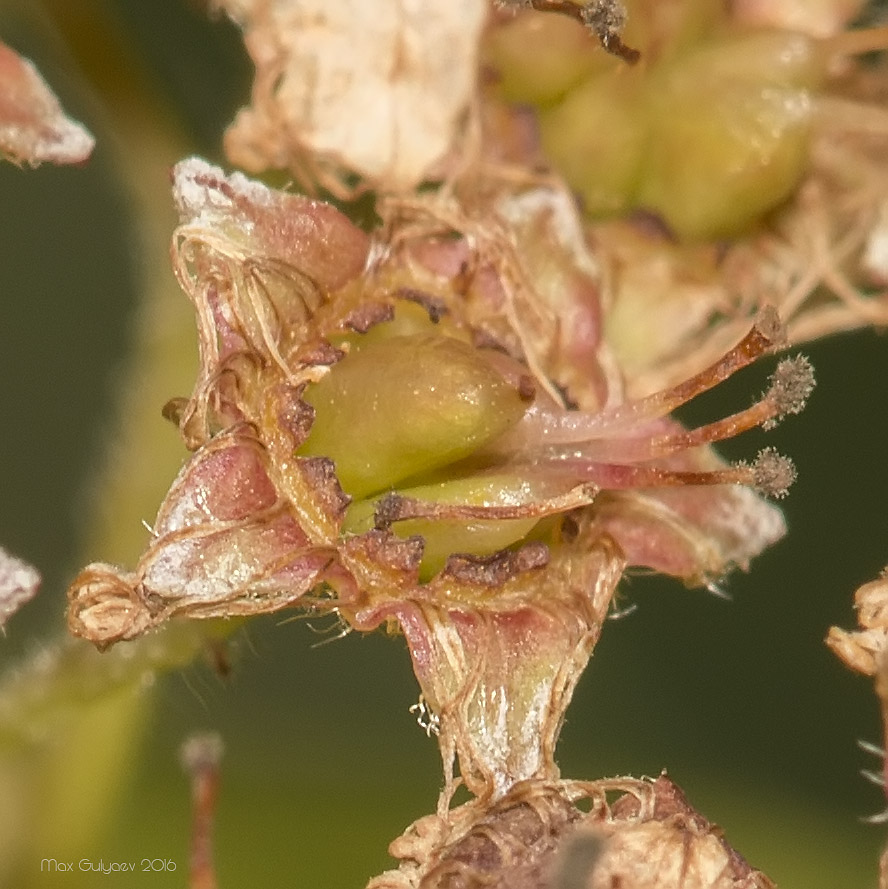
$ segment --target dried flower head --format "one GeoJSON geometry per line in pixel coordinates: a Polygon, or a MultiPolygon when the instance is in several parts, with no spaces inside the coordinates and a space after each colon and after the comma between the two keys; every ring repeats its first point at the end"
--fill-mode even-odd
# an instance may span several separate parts
{"type": "Polygon", "coordinates": [[[385,873],[370,882],[368,889],[542,889],[773,889],[774,885],[764,874],[750,866],[725,840],[720,829],[694,810],[680,790],[664,773],[654,780],[619,778],[595,781],[529,781],[516,785],[505,797],[485,809],[468,803],[448,813],[448,818],[428,816],[415,823],[389,849],[402,863],[398,870],[385,873]]]}
{"type": "Polygon", "coordinates": [[[462,782],[480,799],[498,799],[520,780],[555,780],[554,747],[568,701],[597,639],[625,564],[645,565],[695,583],[710,583],[782,536],[783,518],[755,492],[781,495],[793,478],[790,463],[767,449],[752,464],[723,464],[710,445],[799,410],[812,385],[811,369],[802,357],[780,362],[767,392],[750,408],[691,430],[669,417],[673,410],[784,343],[783,328],[774,310],[762,310],[747,334],[713,364],[664,389],[632,398],[603,338],[597,269],[563,193],[541,189],[501,199],[483,219],[450,201],[416,199],[385,204],[383,227],[369,237],[326,204],[275,191],[192,158],[176,167],[174,192],[182,221],[172,244],[176,274],[196,306],[202,366],[192,397],[169,407],[194,455],[175,480],[154,524],[152,540],[134,573],[99,564],[88,566],[69,589],[71,630],[103,646],[135,637],[171,618],[258,614],[291,606],[335,614],[359,631],[398,624],[406,638],[426,705],[436,722],[445,768],[444,800],[462,782]]]}

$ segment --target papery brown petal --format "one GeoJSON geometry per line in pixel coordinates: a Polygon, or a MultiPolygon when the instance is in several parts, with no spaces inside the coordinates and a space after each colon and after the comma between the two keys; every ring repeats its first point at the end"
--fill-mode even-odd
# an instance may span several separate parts
{"type": "Polygon", "coordinates": [[[721,831],[690,805],[679,788],[664,774],[656,779],[613,778],[594,781],[549,781],[534,779],[515,784],[500,800],[482,805],[473,801],[439,815],[420,819],[389,847],[392,854],[402,860],[401,868],[372,880],[367,889],[643,889],[774,889],[774,883],[753,867],[725,840],[721,831]]]}
{"type": "MultiPolygon", "coordinates": [[[[243,27],[246,45],[257,67],[251,106],[242,110],[226,135],[225,148],[232,161],[248,170],[287,169],[311,182],[325,163],[335,171],[352,170],[379,190],[412,188],[425,178],[450,148],[475,87],[478,39],[488,8],[482,0],[457,0],[444,4],[416,6],[403,0],[379,0],[373,3],[331,3],[326,0],[216,0],[243,27]]],[[[336,189],[335,174],[322,183],[336,189]]]]}
{"type": "Polygon", "coordinates": [[[437,857],[441,859],[418,884],[420,889],[474,889],[483,886],[492,889],[541,889],[552,885],[549,880],[553,860],[565,836],[583,815],[568,800],[554,789],[541,789],[533,795],[521,793],[528,788],[520,788],[484,813],[464,834],[453,841],[437,857]]]}
{"type": "Polygon", "coordinates": [[[786,528],[782,513],[753,491],[737,485],[651,489],[600,495],[597,505],[598,520],[623,550],[630,565],[641,566],[678,577],[693,585],[719,578],[733,567],[747,568],[750,560],[784,536],[786,528]]]}
{"type": "MultiPolygon", "coordinates": [[[[774,889],[773,882],[752,867],[725,840],[722,831],[690,806],[680,789],[664,774],[651,783],[638,782],[638,791],[619,798],[609,810],[603,806],[583,820],[582,829],[597,829],[607,841],[587,883],[589,889],[611,889],[616,885],[628,889],[774,889]]],[[[589,782],[590,788],[608,782],[589,782]]]]}
{"type": "Polygon", "coordinates": [[[31,62],[21,57],[5,44],[0,44],[0,154],[16,163],[27,163],[33,166],[46,162],[61,164],[81,163],[88,158],[94,145],[94,139],[82,125],[66,117],[57,99],[31,62]]]}

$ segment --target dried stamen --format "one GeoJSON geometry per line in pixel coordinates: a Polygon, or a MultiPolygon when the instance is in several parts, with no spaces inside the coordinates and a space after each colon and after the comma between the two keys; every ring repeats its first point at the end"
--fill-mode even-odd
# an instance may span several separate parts
{"type": "Polygon", "coordinates": [[[582,484],[563,494],[543,499],[535,499],[525,503],[506,505],[479,505],[464,503],[451,503],[422,500],[391,493],[378,500],[374,514],[374,524],[377,529],[388,529],[392,523],[411,519],[468,520],[480,519],[501,521],[525,518],[536,518],[551,514],[557,514],[588,505],[593,501],[598,490],[594,485],[582,484]]]}
{"type": "Polygon", "coordinates": [[[566,15],[574,19],[586,28],[595,36],[606,51],[631,65],[636,63],[641,57],[641,53],[623,43],[620,35],[625,25],[627,16],[625,8],[619,0],[594,0],[581,4],[575,3],[570,0],[500,0],[500,5],[508,7],[530,8],[542,12],[550,12],[566,15]]]}
{"type": "Polygon", "coordinates": [[[550,445],[586,442],[594,438],[617,437],[627,430],[644,422],[661,418],[727,379],[739,370],[782,345],[785,339],[785,331],[775,310],[769,306],[761,311],[749,333],[733,348],[712,365],[675,386],[595,413],[575,412],[553,412],[530,409],[516,431],[528,439],[550,445]]]}
{"type": "Polygon", "coordinates": [[[658,458],[706,444],[722,441],[759,426],[767,430],[773,428],[785,415],[800,413],[814,385],[813,369],[804,355],[781,361],[770,380],[771,385],[760,401],[745,410],[692,430],[680,430],[659,435],[619,440],[606,439],[602,442],[592,442],[582,449],[583,456],[604,460],[616,459],[628,462],[658,458]]]}
{"type": "MultiPolygon", "coordinates": [[[[765,495],[781,498],[795,479],[795,470],[790,459],[769,448],[761,451],[753,463],[740,463],[714,470],[685,471],[644,464],[626,464],[606,463],[580,458],[570,458],[548,462],[536,470],[590,482],[605,490],[697,485],[737,484],[755,488],[765,495]]],[[[528,467],[528,473],[535,471],[528,467]]]]}

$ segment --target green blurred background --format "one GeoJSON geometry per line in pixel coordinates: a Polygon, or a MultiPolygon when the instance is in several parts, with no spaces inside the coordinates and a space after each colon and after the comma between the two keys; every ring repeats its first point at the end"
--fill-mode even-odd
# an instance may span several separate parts
{"type": "MultiPolygon", "coordinates": [[[[625,599],[639,607],[632,615],[609,624],[570,709],[558,756],[565,776],[590,778],[625,773],[655,775],[664,767],[745,855],[786,889],[873,887],[884,828],[860,823],[886,802],[857,772],[880,764],[855,746],[858,738],[881,743],[879,713],[870,683],[847,672],[822,644],[829,625],[854,626],[851,594],[888,562],[886,537],[888,341],[868,331],[805,348],[817,370],[818,386],[806,411],[766,436],[754,432],[724,448],[729,457],[749,457],[767,442],[796,459],[800,479],[784,504],[791,535],[727,585],[731,602],[657,578],[638,576],[624,582],[625,599]]],[[[64,589],[80,563],[114,556],[97,548],[92,530],[97,474],[108,455],[128,352],[137,335],[137,293],[153,275],[175,288],[165,247],[145,248],[135,191],[173,226],[165,171],[187,150],[219,161],[221,130],[248,94],[251,70],[235,28],[183,0],[58,0],[54,3],[4,0],[0,8],[1,38],[36,62],[71,114],[89,125],[100,143],[91,162],[79,169],[0,167],[0,419],[0,544],[42,568],[46,580],[40,598],[11,623],[0,656],[9,665],[42,649],[62,624],[64,589]]],[[[230,674],[223,678],[204,660],[162,678],[138,702],[150,716],[108,807],[106,825],[67,859],[111,862],[172,859],[177,871],[120,875],[40,873],[40,858],[60,856],[49,835],[8,885],[19,887],[185,887],[190,793],[176,756],[181,741],[194,730],[218,729],[226,743],[216,834],[219,887],[358,887],[392,863],[385,846],[412,820],[433,810],[441,778],[437,750],[407,711],[418,695],[403,642],[378,634],[317,646],[319,627],[275,617],[252,622],[232,637],[230,674]]],[[[702,417],[744,405],[762,389],[769,366],[743,372],[687,415],[702,417]]],[[[151,409],[159,435],[174,453],[177,432],[160,418],[161,398],[151,409]]],[[[186,361],[178,392],[190,391],[186,361]]]]}

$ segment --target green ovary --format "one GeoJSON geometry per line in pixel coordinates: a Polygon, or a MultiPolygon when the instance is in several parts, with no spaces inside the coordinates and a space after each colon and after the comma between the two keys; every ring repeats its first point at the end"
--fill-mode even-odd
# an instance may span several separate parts
{"type": "Polygon", "coordinates": [[[442,467],[466,457],[507,430],[522,417],[527,404],[520,395],[469,343],[435,333],[417,333],[367,339],[331,369],[327,376],[307,389],[303,397],[316,411],[309,437],[297,453],[308,456],[324,456],[333,459],[340,484],[345,492],[356,499],[387,490],[400,481],[442,467]]]}

